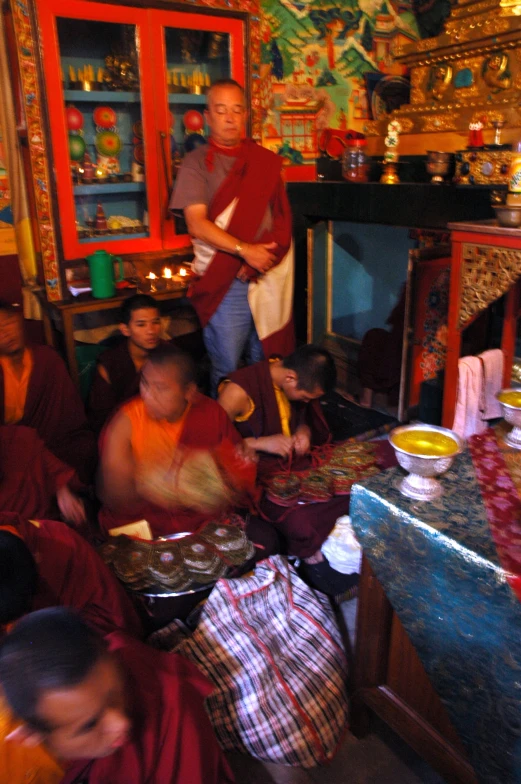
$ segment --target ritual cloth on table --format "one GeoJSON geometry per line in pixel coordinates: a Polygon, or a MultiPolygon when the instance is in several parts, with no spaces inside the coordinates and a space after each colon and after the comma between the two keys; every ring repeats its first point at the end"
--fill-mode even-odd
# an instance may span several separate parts
{"type": "Polygon", "coordinates": [[[212,686],[193,664],[175,654],[158,651],[117,632],[107,636],[110,651],[114,653],[126,678],[130,700],[129,711],[133,723],[130,740],[108,757],[91,761],[85,760],[73,763],[66,771],[62,784],[78,784],[84,781],[93,784],[230,784],[235,780],[219,747],[204,706],[204,699],[212,692],[212,686]]]}
{"type": "Polygon", "coordinates": [[[45,446],[35,429],[18,425],[0,425],[0,510],[17,513],[26,518],[53,518],[59,514],[56,502],[56,491],[64,485],[70,485],[74,490],[81,487],[74,470],[54,456],[45,446]]]}
{"type": "Polygon", "coordinates": [[[355,482],[377,473],[395,463],[394,452],[388,440],[372,442],[347,442],[315,449],[309,459],[315,462],[316,468],[299,471],[292,467],[262,479],[265,490],[260,506],[261,513],[269,519],[286,540],[288,554],[304,558],[311,556],[318,550],[331,532],[338,517],[348,513],[351,488],[355,482]]]}
{"type": "MultiPolygon", "coordinates": [[[[96,448],[95,437],[89,429],[80,396],[71,379],[62,360],[54,350],[47,346],[34,345],[29,348],[32,358],[32,369],[29,378],[23,416],[16,424],[34,428],[49,450],[58,458],[68,465],[75,469],[81,481],[87,483],[91,482],[96,463],[96,448]]],[[[5,423],[4,398],[4,375],[0,367],[0,424],[5,423]]]]}
{"type": "Polygon", "coordinates": [[[56,605],[70,607],[77,611],[87,623],[103,634],[118,630],[126,632],[136,637],[142,637],[143,633],[140,621],[128,595],[93,548],[80,536],[62,522],[43,520],[32,522],[10,513],[0,511],[0,526],[8,526],[15,529],[21,536],[36,562],[38,573],[38,583],[31,610],[38,610],[56,605]]]}
{"type": "Polygon", "coordinates": [[[352,524],[363,551],[406,631],[436,692],[446,707],[450,719],[465,746],[479,782],[508,784],[521,781],[521,747],[519,741],[521,646],[521,606],[510,586],[496,547],[470,453],[457,456],[451,469],[440,477],[444,495],[431,502],[419,502],[401,495],[399,485],[404,475],[401,469],[393,468],[353,486],[350,513],[352,524]]]}
{"type": "MultiPolygon", "coordinates": [[[[105,531],[143,519],[147,520],[155,537],[181,532],[195,531],[211,518],[207,512],[175,504],[175,495],[169,492],[167,480],[163,482],[162,493],[160,477],[167,477],[170,467],[176,468],[176,450],[182,461],[184,456],[208,453],[212,450],[220,450],[219,455],[224,460],[231,458],[228,449],[233,452],[233,446],[240,443],[241,439],[225,412],[215,401],[198,393],[181,423],[173,423],[168,427],[162,427],[165,423],[151,419],[146,413],[142,400],[136,398],[123,406],[122,413],[128,415],[132,425],[131,445],[135,462],[138,487],[149,490],[156,501],[144,497],[138,508],[122,512],[103,507],[99,516],[99,523],[105,531]]],[[[205,494],[210,494],[210,487],[194,477],[193,482],[188,482],[180,490],[200,497],[204,503],[205,494]]]]}
{"type": "Polygon", "coordinates": [[[467,438],[476,433],[482,432],[486,427],[482,414],[484,409],[483,364],[478,357],[468,356],[458,359],[458,382],[456,406],[452,428],[461,438],[467,438]]]}
{"type": "Polygon", "coordinates": [[[521,599],[521,453],[506,444],[504,440],[506,429],[503,425],[495,429],[488,429],[482,434],[473,436],[469,441],[469,448],[491,530],[505,574],[517,596],[521,599]]]}

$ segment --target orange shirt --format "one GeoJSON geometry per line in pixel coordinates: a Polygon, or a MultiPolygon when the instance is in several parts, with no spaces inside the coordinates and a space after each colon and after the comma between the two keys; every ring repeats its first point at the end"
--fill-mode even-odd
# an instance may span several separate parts
{"type": "Polygon", "coordinates": [[[176,446],[179,442],[190,405],[187,406],[183,415],[178,421],[172,423],[165,420],[157,420],[150,417],[147,413],[142,399],[138,397],[133,399],[122,408],[122,412],[131,420],[131,444],[138,474],[143,468],[156,467],[170,468],[173,460],[176,446]]]}
{"type": "Polygon", "coordinates": [[[9,358],[4,356],[0,357],[0,365],[3,371],[4,385],[4,424],[15,424],[23,418],[29,382],[33,366],[32,354],[28,348],[25,348],[22,363],[22,372],[19,378],[15,373],[9,358]]]}
{"type": "Polygon", "coordinates": [[[0,699],[0,784],[30,783],[37,784],[59,784],[64,775],[64,770],[51,756],[44,746],[28,747],[17,741],[8,741],[4,739],[21,723],[14,719],[6,703],[0,699]]]}

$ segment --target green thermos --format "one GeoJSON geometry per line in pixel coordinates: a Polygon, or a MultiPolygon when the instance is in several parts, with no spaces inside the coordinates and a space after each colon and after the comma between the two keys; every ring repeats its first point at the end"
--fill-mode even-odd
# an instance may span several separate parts
{"type": "Polygon", "coordinates": [[[86,258],[89,266],[92,294],[96,298],[108,298],[114,296],[115,290],[114,260],[119,262],[119,275],[117,279],[118,282],[124,280],[123,267],[123,262],[120,257],[116,257],[104,250],[97,250],[86,258]]]}

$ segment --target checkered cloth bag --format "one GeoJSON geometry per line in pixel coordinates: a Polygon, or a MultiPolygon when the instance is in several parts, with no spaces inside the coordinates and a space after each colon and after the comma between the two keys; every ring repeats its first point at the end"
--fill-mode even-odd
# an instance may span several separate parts
{"type": "Polygon", "coordinates": [[[239,579],[219,580],[204,608],[196,632],[176,648],[176,652],[186,656],[204,672],[216,688],[207,700],[207,708],[219,742],[224,750],[243,752],[261,760],[302,767],[313,767],[327,762],[333,757],[347,727],[348,708],[345,687],[347,668],[339,631],[328,598],[311,591],[282,556],[274,556],[258,564],[253,575],[239,579]]]}

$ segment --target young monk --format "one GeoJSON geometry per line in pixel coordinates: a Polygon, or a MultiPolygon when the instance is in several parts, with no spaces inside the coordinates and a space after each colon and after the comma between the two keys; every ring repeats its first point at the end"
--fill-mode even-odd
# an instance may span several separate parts
{"type": "MultiPolygon", "coordinates": [[[[261,362],[234,372],[220,386],[219,401],[249,446],[259,453],[259,475],[264,478],[281,471],[281,460],[292,460],[292,468],[297,471],[310,467],[309,453],[312,445],[326,443],[330,433],[317,400],[335,387],[336,369],[331,355],[319,346],[307,345],[298,349],[288,357],[261,362]]],[[[342,575],[331,568],[320,549],[339,516],[347,514],[349,502],[345,496],[339,496],[325,503],[300,505],[289,510],[263,499],[262,511],[274,524],[285,540],[288,554],[303,558],[302,573],[312,586],[331,595],[341,594],[356,585],[358,575],[342,575]]]]}
{"type": "MultiPolygon", "coordinates": [[[[219,404],[198,392],[195,382],[195,367],[191,357],[171,345],[161,345],[149,355],[141,373],[140,396],[126,403],[116,414],[107,427],[101,447],[101,478],[99,492],[103,505],[99,518],[101,526],[106,530],[142,519],[148,520],[154,536],[195,531],[217,515],[208,511],[207,504],[215,487],[196,475],[177,487],[183,501],[169,495],[169,477],[179,464],[183,467],[186,456],[218,450],[235,463],[234,469],[253,490],[255,479],[255,466],[248,457],[242,457],[242,439],[219,404]]],[[[227,474],[231,482],[238,478],[227,474]]]]}
{"type": "Polygon", "coordinates": [[[0,649],[0,685],[13,718],[14,727],[0,747],[0,769],[10,765],[15,775],[8,783],[26,780],[22,766],[32,764],[28,759],[16,760],[16,750],[34,748],[47,755],[47,764],[59,765],[63,772],[62,784],[204,784],[225,784],[233,782],[233,777],[218,745],[204,707],[204,698],[212,691],[207,681],[191,663],[176,655],[158,652],[125,635],[113,633],[104,641],[71,612],[62,608],[54,608],[27,615],[5,639],[0,649]]]}
{"type": "Polygon", "coordinates": [[[46,447],[34,429],[18,425],[2,425],[0,429],[0,510],[17,513],[28,518],[55,518],[59,512],[64,520],[75,525],[80,525],[85,522],[86,516],[83,502],[76,492],[82,488],[74,470],[54,456],[46,447]]]}
{"type": "Polygon", "coordinates": [[[72,606],[91,626],[106,634],[119,629],[137,637],[144,636],[141,623],[127,594],[92,547],[80,536],[61,522],[46,520],[30,521],[15,514],[0,511],[0,630],[28,612],[56,605],[72,606]]]}
{"type": "Polygon", "coordinates": [[[13,306],[0,301],[0,424],[19,424],[34,428],[49,450],[58,458],[76,470],[81,481],[87,484],[91,482],[96,463],[96,445],[94,435],[88,428],[83,405],[63,362],[55,351],[47,346],[26,346],[23,328],[22,314],[13,306]]]}
{"type": "Polygon", "coordinates": [[[334,388],[336,381],[336,369],[331,354],[319,346],[307,345],[298,349],[288,357],[259,362],[236,371],[220,385],[218,401],[228,414],[248,446],[258,452],[260,457],[259,472],[268,473],[275,467],[280,468],[280,457],[286,458],[294,453],[298,458],[308,455],[312,445],[321,444],[327,441],[330,435],[329,428],[316,401],[334,388]]]}
{"type": "Polygon", "coordinates": [[[98,434],[109,417],[119,405],[139,393],[140,372],[150,352],[159,345],[161,330],[160,310],[155,300],[148,295],[138,294],[125,300],[121,309],[119,329],[125,338],[116,346],[104,352],[99,358],[87,406],[90,425],[98,434]]]}

